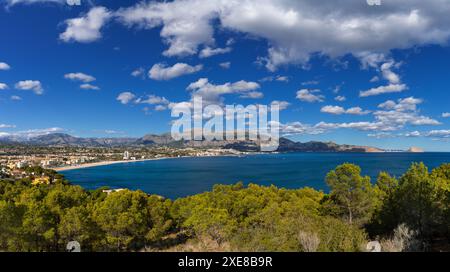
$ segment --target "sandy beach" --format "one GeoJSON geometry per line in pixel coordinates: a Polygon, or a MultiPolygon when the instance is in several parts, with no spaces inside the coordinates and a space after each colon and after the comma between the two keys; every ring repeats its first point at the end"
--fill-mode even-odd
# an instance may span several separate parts
{"type": "Polygon", "coordinates": [[[61,167],[52,168],[50,169],[60,172],[58,171],[63,171],[79,169],[86,168],[101,166],[116,164],[125,163],[129,163],[158,160],[170,158],[168,157],[162,157],[160,158],[143,159],[139,160],[130,160],[110,161],[105,161],[92,163],[88,163],[84,164],[67,166],[61,167]]]}

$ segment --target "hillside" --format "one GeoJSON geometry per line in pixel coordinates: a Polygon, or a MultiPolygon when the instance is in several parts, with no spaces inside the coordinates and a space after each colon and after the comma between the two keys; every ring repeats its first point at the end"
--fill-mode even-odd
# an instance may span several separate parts
{"type": "MultiPolygon", "coordinates": [[[[16,143],[43,146],[48,146],[63,147],[67,146],[76,147],[119,147],[160,146],[165,146],[177,148],[191,147],[196,148],[218,148],[233,149],[245,152],[255,152],[260,151],[258,141],[243,140],[201,141],[176,141],[168,134],[157,135],[151,134],[146,135],[140,138],[85,138],[72,136],[68,134],[58,133],[54,133],[35,137],[29,139],[11,138],[1,138],[0,142],[13,144],[16,143]]],[[[289,139],[281,137],[278,152],[384,152],[384,150],[373,147],[350,145],[340,145],[333,142],[322,142],[314,141],[303,143],[299,142],[295,142],[289,139]]]]}

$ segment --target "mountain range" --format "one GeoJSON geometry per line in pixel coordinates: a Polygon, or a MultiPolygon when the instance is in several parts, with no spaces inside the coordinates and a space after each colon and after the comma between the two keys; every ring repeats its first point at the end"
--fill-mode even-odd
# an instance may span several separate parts
{"type": "MultiPolygon", "coordinates": [[[[202,148],[215,148],[234,149],[240,151],[255,152],[260,151],[258,141],[243,140],[201,141],[175,141],[168,133],[160,135],[149,134],[139,138],[87,138],[77,137],[62,133],[53,133],[51,134],[43,135],[30,138],[12,138],[6,137],[0,138],[0,143],[7,144],[25,144],[38,146],[59,147],[116,147],[163,146],[183,148],[185,147],[202,148]]],[[[289,139],[281,137],[279,141],[279,145],[278,152],[384,152],[384,150],[375,147],[337,144],[333,142],[322,142],[314,141],[302,143],[293,141],[289,139]]]]}

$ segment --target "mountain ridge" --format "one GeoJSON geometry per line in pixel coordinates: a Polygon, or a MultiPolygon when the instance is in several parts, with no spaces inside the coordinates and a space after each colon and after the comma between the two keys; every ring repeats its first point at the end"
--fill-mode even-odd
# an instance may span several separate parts
{"type": "MultiPolygon", "coordinates": [[[[120,138],[89,138],[77,137],[63,133],[52,133],[26,139],[8,138],[6,137],[0,138],[0,142],[12,144],[25,144],[38,146],[59,147],[128,147],[151,146],[164,146],[178,148],[190,147],[195,148],[216,148],[233,149],[245,152],[256,152],[260,151],[258,141],[240,140],[195,141],[187,140],[176,141],[167,133],[159,135],[153,134],[147,134],[139,138],[126,137],[120,138]]],[[[342,145],[331,142],[312,141],[303,143],[293,141],[282,136],[279,140],[279,145],[278,152],[384,152],[384,150],[375,147],[351,145],[344,144],[342,145]]]]}

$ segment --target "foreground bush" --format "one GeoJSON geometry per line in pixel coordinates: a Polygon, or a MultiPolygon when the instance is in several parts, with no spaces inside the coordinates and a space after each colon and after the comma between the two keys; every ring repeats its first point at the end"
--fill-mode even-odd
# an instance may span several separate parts
{"type": "MultiPolygon", "coordinates": [[[[216,185],[212,191],[172,201],[140,191],[126,190],[108,193],[101,190],[87,191],[78,186],[72,186],[60,176],[45,169],[46,174],[57,176],[57,181],[52,184],[33,185],[31,179],[0,181],[0,251],[64,251],[68,241],[75,240],[80,242],[83,251],[128,251],[151,250],[210,251],[362,251],[370,239],[380,239],[384,251],[430,250],[434,241],[448,241],[450,230],[450,164],[442,165],[431,172],[422,164],[413,164],[409,170],[398,179],[382,172],[375,183],[371,183],[370,178],[361,176],[361,169],[356,165],[344,164],[329,173],[325,179],[331,189],[329,195],[310,188],[293,190],[281,189],[274,186],[266,187],[251,184],[246,187],[241,183],[233,185],[216,185]]],[[[44,170],[34,169],[38,174],[44,170]]]]}

